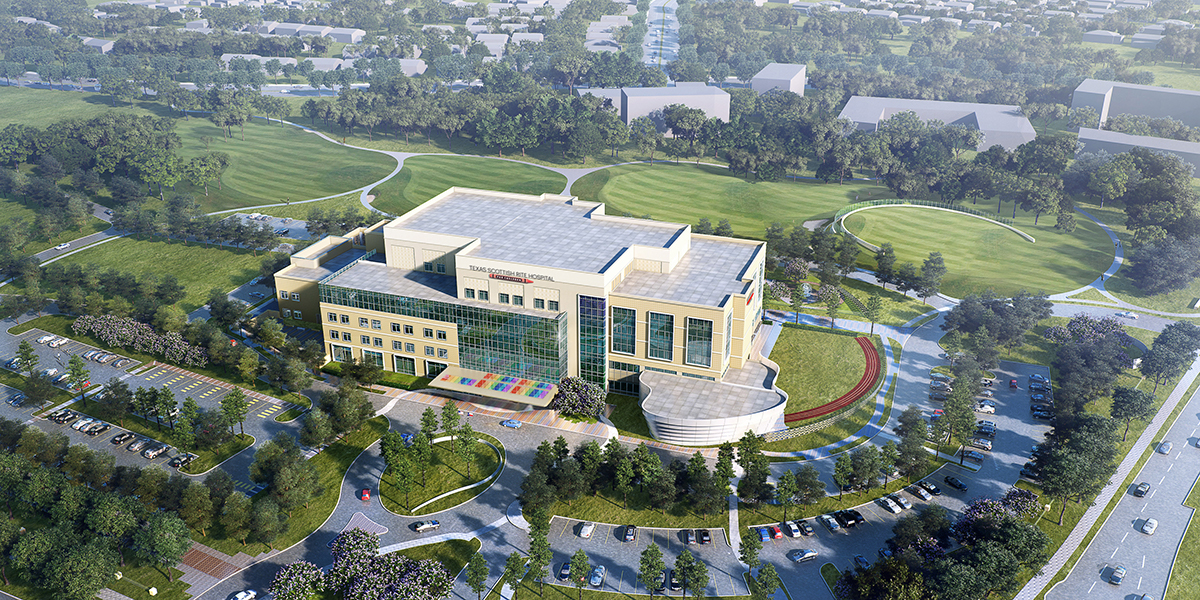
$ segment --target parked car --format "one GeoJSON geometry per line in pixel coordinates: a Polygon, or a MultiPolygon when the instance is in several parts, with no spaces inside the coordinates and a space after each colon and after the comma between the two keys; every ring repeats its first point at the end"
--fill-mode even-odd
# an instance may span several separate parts
{"type": "Polygon", "coordinates": [[[668,571],[664,570],[659,573],[654,589],[655,592],[663,592],[666,588],[667,583],[666,582],[667,572],[668,571]]]}
{"type": "Polygon", "coordinates": [[[164,445],[159,445],[159,446],[147,449],[142,452],[142,455],[146,458],[151,460],[155,459],[162,454],[168,450],[168,446],[164,445]]]}
{"type": "Polygon", "coordinates": [[[994,393],[992,391],[988,390],[982,390],[979,395],[980,396],[986,398],[992,398],[994,397],[994,393]]]}
{"type": "Polygon", "coordinates": [[[978,426],[975,435],[978,436],[982,436],[991,438],[995,437],[997,431],[994,427],[984,426],[978,426]]]}
{"type": "Polygon", "coordinates": [[[109,354],[99,359],[99,362],[106,364],[116,359],[117,355],[113,354],[109,354]]]}
{"type": "Polygon", "coordinates": [[[1009,387],[1015,389],[1019,387],[1016,379],[1011,379],[1009,383],[1009,387]]]}
{"type": "Polygon", "coordinates": [[[1042,410],[1040,411],[1034,411],[1030,414],[1033,418],[1041,420],[1051,420],[1055,417],[1052,412],[1042,410]]]}
{"type": "Polygon", "coordinates": [[[985,458],[982,454],[976,451],[970,450],[963,450],[962,454],[965,459],[977,462],[982,462],[985,458]]]}
{"type": "Polygon", "coordinates": [[[624,533],[624,542],[631,542],[636,541],[637,535],[637,530],[636,526],[632,525],[626,525],[624,533]]]}
{"type": "Polygon", "coordinates": [[[940,488],[931,482],[926,480],[923,480],[917,483],[928,492],[934,496],[940,496],[941,492],[940,488]]]}
{"type": "Polygon", "coordinates": [[[113,364],[114,368],[124,368],[133,361],[130,359],[123,358],[118,360],[113,364]]]}
{"type": "Polygon", "coordinates": [[[414,528],[417,533],[423,533],[429,531],[435,530],[440,528],[440,523],[436,520],[430,520],[428,521],[419,521],[415,523],[414,528]]]}
{"type": "Polygon", "coordinates": [[[791,537],[799,537],[801,534],[800,529],[794,521],[786,521],[785,524],[788,530],[791,537]]]}
{"type": "Polygon", "coordinates": [[[960,491],[967,491],[967,485],[963,482],[957,478],[953,476],[945,476],[944,479],[945,483],[956,489],[960,491]]]}
{"type": "Polygon", "coordinates": [[[234,600],[255,600],[257,597],[257,592],[253,590],[245,590],[235,595],[234,600]]]}
{"type": "Polygon", "coordinates": [[[878,554],[881,559],[885,559],[893,557],[893,552],[888,547],[878,549],[878,554]]]}
{"type": "Polygon", "coordinates": [[[1033,481],[1040,481],[1040,472],[1027,468],[1023,468],[1020,472],[1020,476],[1024,478],[1029,479],[1033,481]]]}
{"type": "Polygon", "coordinates": [[[675,570],[671,568],[668,572],[669,587],[671,591],[680,591],[682,588],[682,583],[675,570]]]}
{"type": "MultiPolygon", "coordinates": [[[[701,545],[710,544],[712,540],[709,530],[705,529],[698,530],[699,542],[701,545]]],[[[811,533],[811,526],[809,530],[811,533]]]]}
{"type": "Polygon", "coordinates": [[[1158,448],[1158,452],[1165,455],[1169,455],[1173,446],[1171,441],[1165,441],[1160,444],[1158,448]]]}
{"type": "Polygon", "coordinates": [[[1045,376],[1038,374],[1033,374],[1028,377],[1031,382],[1036,382],[1047,383],[1049,380],[1045,376]]]}
{"type": "Polygon", "coordinates": [[[1045,404],[1050,402],[1049,398],[1044,394],[1032,394],[1030,397],[1030,403],[1041,403],[1045,404]]]}
{"type": "Polygon", "coordinates": [[[686,529],[682,531],[685,543],[686,544],[696,544],[696,535],[694,530],[690,529],[686,529]]]}
{"type": "Polygon", "coordinates": [[[49,347],[56,348],[66,344],[69,340],[64,337],[58,337],[58,338],[50,342],[49,347]]]}
{"type": "Polygon", "coordinates": [[[777,526],[773,525],[768,527],[768,529],[771,535],[772,539],[782,539],[783,535],[782,530],[777,526]]]}
{"type": "Polygon", "coordinates": [[[803,520],[793,521],[799,528],[802,534],[806,536],[810,536],[814,534],[814,530],[807,520],[803,520]]]}
{"type": "Polygon", "coordinates": [[[818,552],[813,549],[799,549],[788,552],[789,559],[797,563],[812,561],[818,557],[818,552]]]}
{"type": "Polygon", "coordinates": [[[823,514],[818,517],[822,524],[826,526],[831,532],[836,531],[840,529],[840,527],[836,521],[831,515],[827,514],[823,514]]]}
{"type": "Polygon", "coordinates": [[[996,428],[998,426],[995,422],[988,420],[981,420],[976,422],[977,428],[986,427],[996,428]]]}
{"type": "Polygon", "coordinates": [[[948,383],[952,382],[955,379],[951,376],[943,373],[932,373],[930,377],[933,381],[948,383]]]}
{"type": "Polygon", "coordinates": [[[49,342],[54,340],[56,336],[47,334],[49,335],[44,335],[39,337],[36,341],[39,344],[45,344],[49,342]]]}
{"type": "Polygon", "coordinates": [[[975,412],[986,414],[995,414],[996,410],[995,405],[988,405],[980,403],[975,408],[975,412]]]}
{"type": "Polygon", "coordinates": [[[506,419],[508,420],[501,421],[500,424],[502,426],[515,429],[519,429],[521,426],[521,421],[514,419],[506,419]]]}
{"type": "Polygon", "coordinates": [[[186,453],[174,457],[169,464],[171,467],[178,468],[182,468],[188,465],[196,458],[196,454],[186,453]]]}
{"type": "Polygon", "coordinates": [[[126,449],[127,451],[136,452],[140,451],[150,444],[151,440],[145,438],[141,438],[130,444],[126,449]]]}
{"type": "Polygon", "coordinates": [[[43,377],[52,378],[58,374],[59,370],[56,368],[46,368],[41,371],[41,374],[43,377]]]}
{"type": "Polygon", "coordinates": [[[761,542],[766,542],[770,541],[770,532],[765,527],[761,527],[757,529],[757,531],[761,542]]]}
{"type": "Polygon", "coordinates": [[[1047,392],[1051,391],[1051,387],[1049,384],[1037,382],[1029,384],[1029,390],[1037,392],[1047,392]]]}
{"type": "Polygon", "coordinates": [[[879,504],[885,508],[885,509],[894,514],[902,512],[900,506],[889,498],[885,496],[878,499],[879,504]]]}
{"type": "Polygon", "coordinates": [[[580,532],[580,537],[586,539],[590,538],[596,527],[595,523],[589,522],[584,522],[581,527],[580,532]]]}
{"type": "Polygon", "coordinates": [[[78,431],[83,427],[89,425],[95,421],[94,419],[90,418],[86,418],[78,421],[71,426],[71,428],[78,431]]]}
{"type": "Polygon", "coordinates": [[[1133,493],[1134,496],[1139,497],[1145,497],[1151,488],[1151,485],[1147,482],[1141,482],[1136,488],[1133,493]]]}
{"type": "Polygon", "coordinates": [[[932,497],[930,493],[922,487],[917,485],[911,485],[905,488],[909,493],[923,500],[929,501],[932,497]]]}
{"type": "Polygon", "coordinates": [[[569,580],[570,576],[570,562],[563,562],[560,567],[557,576],[560,581],[565,581],[569,580]]]}
{"type": "Polygon", "coordinates": [[[862,569],[866,570],[870,568],[870,563],[862,554],[858,554],[854,556],[854,561],[857,566],[862,569]]]}
{"type": "Polygon", "coordinates": [[[86,432],[89,436],[97,436],[106,432],[110,430],[112,426],[106,423],[101,423],[98,427],[94,427],[90,429],[86,432]]]}
{"type": "Polygon", "coordinates": [[[984,450],[988,451],[992,451],[992,442],[987,439],[977,438],[973,438],[969,441],[971,445],[984,450]]]}
{"type": "Polygon", "coordinates": [[[602,587],[606,574],[606,566],[600,565],[594,568],[589,578],[589,584],[593,587],[602,587]]]}
{"type": "Polygon", "coordinates": [[[56,423],[60,424],[64,424],[69,423],[79,417],[78,413],[68,411],[64,414],[59,416],[54,419],[56,423]]]}
{"type": "Polygon", "coordinates": [[[369,502],[371,498],[370,490],[367,488],[362,489],[360,497],[363,502],[369,502]]]}

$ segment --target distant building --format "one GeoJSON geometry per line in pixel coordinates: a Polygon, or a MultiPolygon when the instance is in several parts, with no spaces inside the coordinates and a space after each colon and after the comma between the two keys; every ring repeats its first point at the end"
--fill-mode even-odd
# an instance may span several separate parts
{"type": "Polygon", "coordinates": [[[1191,127],[1200,127],[1200,92],[1194,91],[1091,79],[1085,79],[1073,93],[1072,108],[1089,106],[1096,110],[1101,126],[1111,115],[1126,114],[1141,115],[1151,117],[1172,117],[1191,127]]]}
{"type": "Polygon", "coordinates": [[[114,41],[88,37],[84,37],[82,40],[84,46],[97,51],[103,54],[107,54],[113,49],[114,41]]]}
{"type": "Polygon", "coordinates": [[[638,117],[647,116],[672,104],[679,104],[703,110],[708,118],[719,118],[725,121],[729,121],[730,95],[722,89],[700,83],[681,83],[673,87],[643,88],[622,88],[619,107],[622,119],[627,125],[638,117]]]}
{"type": "Polygon", "coordinates": [[[1094,30],[1082,34],[1082,41],[1089,42],[1111,44],[1122,44],[1124,36],[1117,32],[1102,30],[1094,30]]]}
{"type": "Polygon", "coordinates": [[[1164,37],[1163,35],[1158,35],[1143,33],[1139,33],[1132,36],[1131,46],[1134,48],[1145,49],[1156,49],[1158,45],[1164,37]]]}
{"type": "Polygon", "coordinates": [[[360,43],[366,34],[365,30],[354,28],[348,28],[341,27],[337,28],[333,28],[326,34],[337,43],[354,44],[360,43]]]}
{"type": "Polygon", "coordinates": [[[1011,150],[1036,138],[1036,132],[1018,106],[889,98],[855,96],[850,98],[838,117],[849,119],[862,131],[875,131],[881,122],[899,113],[909,111],[924,121],[940,121],[945,124],[957,124],[980,130],[984,135],[984,139],[976,149],[984,150],[996,144],[1011,150]]]}
{"type": "Polygon", "coordinates": [[[1111,131],[1086,128],[1080,128],[1079,132],[1080,152],[1096,153],[1102,151],[1112,154],[1119,154],[1140,147],[1178,156],[1195,170],[1200,170],[1200,143],[1189,142],[1148,136],[1137,136],[1111,131]]]}
{"type": "Polygon", "coordinates": [[[806,82],[806,64],[770,63],[751,79],[751,88],[760,95],[774,89],[788,91],[803,95],[806,82]]]}

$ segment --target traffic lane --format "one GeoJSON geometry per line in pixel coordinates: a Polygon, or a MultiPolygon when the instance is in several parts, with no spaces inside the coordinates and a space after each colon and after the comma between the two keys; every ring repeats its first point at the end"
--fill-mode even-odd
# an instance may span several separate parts
{"type": "Polygon", "coordinates": [[[605,580],[598,590],[628,593],[648,593],[637,579],[641,554],[651,543],[659,546],[668,569],[686,548],[708,567],[711,582],[705,591],[708,596],[744,595],[748,593],[740,576],[742,570],[734,552],[729,546],[722,529],[710,529],[712,544],[685,544],[684,529],[654,528],[638,528],[636,539],[630,542],[624,542],[625,526],[598,523],[590,538],[579,537],[583,521],[555,516],[552,520],[550,540],[554,557],[555,583],[571,585],[557,580],[557,569],[564,562],[569,563],[575,551],[582,549],[587,553],[592,568],[602,565],[607,569],[605,580]]]}
{"type": "Polygon", "coordinates": [[[103,231],[87,235],[70,241],[70,247],[63,249],[50,248],[34,255],[35,258],[42,262],[76,252],[95,243],[106,239],[118,237],[122,235],[112,228],[103,231]]]}
{"type": "Polygon", "coordinates": [[[1200,431],[1200,419],[1197,414],[1200,404],[1200,394],[1194,394],[1178,419],[1162,437],[1154,440],[1154,451],[1132,483],[1124,490],[1110,517],[1102,526],[1080,560],[1079,565],[1089,568],[1077,568],[1046,597],[1055,600],[1064,600],[1090,593],[1100,598],[1122,598],[1121,589],[1127,586],[1112,586],[1108,582],[1112,567],[1121,564],[1128,568],[1126,582],[1142,593],[1148,593],[1156,597],[1164,597],[1175,555],[1193,515],[1193,510],[1183,504],[1200,472],[1200,451],[1195,444],[1200,431]],[[1142,533],[1141,528],[1147,518],[1155,518],[1159,524],[1153,536],[1142,533]],[[1151,483],[1151,489],[1144,498],[1134,497],[1133,492],[1141,482],[1151,483]],[[1173,447],[1169,456],[1158,452],[1158,443],[1164,440],[1172,441],[1173,447]]]}

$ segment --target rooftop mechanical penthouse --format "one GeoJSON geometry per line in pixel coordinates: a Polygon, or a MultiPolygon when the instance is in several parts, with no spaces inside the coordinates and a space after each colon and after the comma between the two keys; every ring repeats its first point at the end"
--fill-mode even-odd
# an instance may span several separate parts
{"type": "Polygon", "coordinates": [[[282,315],[321,324],[329,359],[372,361],[386,370],[434,378],[430,385],[461,399],[489,398],[541,406],[550,404],[561,376],[577,376],[624,394],[638,395],[654,436],[674,443],[705,445],[740,437],[747,429],[761,433],[775,428],[787,399],[773,384],[778,369],[754,350],[754,337],[761,319],[765,245],[760,242],[693,234],[689,225],[605,215],[604,205],[552,194],[534,196],[453,187],[402,217],[322,240],[293,256],[291,265],[275,275],[282,315]]]}

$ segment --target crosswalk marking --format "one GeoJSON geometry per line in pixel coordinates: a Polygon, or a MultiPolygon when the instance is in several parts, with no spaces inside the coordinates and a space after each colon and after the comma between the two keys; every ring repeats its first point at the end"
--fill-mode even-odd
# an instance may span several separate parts
{"type": "Polygon", "coordinates": [[[270,407],[263,410],[262,412],[258,413],[258,416],[262,418],[266,418],[282,408],[278,405],[271,405],[270,407]]]}

